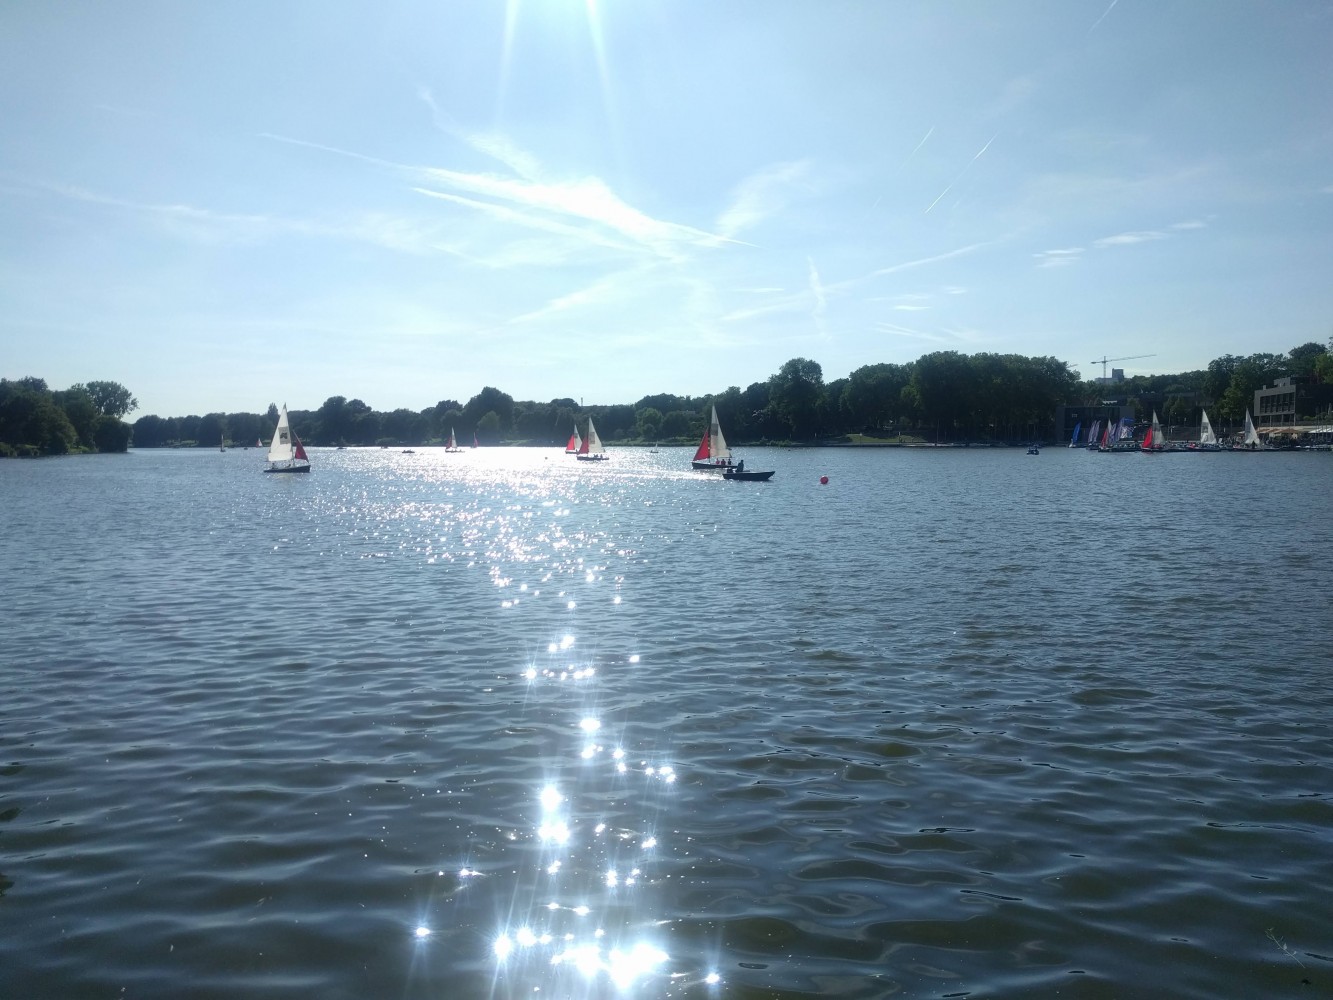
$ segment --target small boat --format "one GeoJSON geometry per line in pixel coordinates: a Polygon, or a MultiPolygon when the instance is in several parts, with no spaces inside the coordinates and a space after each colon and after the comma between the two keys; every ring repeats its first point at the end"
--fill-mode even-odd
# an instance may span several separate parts
{"type": "Polygon", "coordinates": [[[1151,426],[1140,447],[1141,451],[1145,453],[1158,454],[1167,450],[1166,441],[1161,429],[1155,409],[1152,414],[1151,426]]]}
{"type": "Polygon", "coordinates": [[[461,451],[457,444],[454,429],[451,427],[445,448],[445,452],[453,453],[461,451]]]}
{"type": "Polygon", "coordinates": [[[297,435],[291,429],[285,403],[280,412],[278,421],[268,453],[268,465],[263,471],[267,473],[309,473],[311,468],[309,459],[297,435]]]}
{"type": "Polygon", "coordinates": [[[724,470],[733,466],[731,453],[720,427],[715,405],[713,406],[710,421],[691,463],[693,469],[711,471],[724,470]]]}
{"type": "Polygon", "coordinates": [[[1206,411],[1202,411],[1201,429],[1198,450],[1207,451],[1221,451],[1221,446],[1212,428],[1206,411]]]}
{"type": "Polygon", "coordinates": [[[567,443],[565,450],[565,454],[577,454],[581,448],[582,440],[580,436],[576,425],[567,443]]]}
{"type": "Polygon", "coordinates": [[[593,423],[590,416],[588,422],[588,434],[582,441],[575,458],[583,461],[603,461],[608,460],[608,456],[593,423]]]}
{"type": "Polygon", "coordinates": [[[403,449],[400,454],[405,454],[409,455],[411,454],[415,454],[415,451],[412,449],[403,449]]]}
{"type": "Polygon", "coordinates": [[[763,482],[769,480],[775,474],[775,470],[761,471],[745,471],[744,466],[744,461],[740,460],[735,466],[723,470],[723,478],[727,480],[763,482]]]}
{"type": "MultiPolygon", "coordinates": [[[[1028,455],[1040,455],[1040,450],[1039,445],[1033,444],[1028,447],[1027,452],[1028,455]]],[[[1070,447],[1073,447],[1073,444],[1071,443],[1070,447]]]]}

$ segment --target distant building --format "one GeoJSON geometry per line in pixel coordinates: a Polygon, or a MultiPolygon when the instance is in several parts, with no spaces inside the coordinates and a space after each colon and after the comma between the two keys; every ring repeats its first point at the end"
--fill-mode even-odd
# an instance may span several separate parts
{"type": "Polygon", "coordinates": [[[1333,402],[1333,386],[1316,383],[1311,379],[1301,376],[1279,378],[1270,386],[1254,391],[1252,411],[1256,427],[1263,428],[1289,427],[1328,414],[1333,402]]]}

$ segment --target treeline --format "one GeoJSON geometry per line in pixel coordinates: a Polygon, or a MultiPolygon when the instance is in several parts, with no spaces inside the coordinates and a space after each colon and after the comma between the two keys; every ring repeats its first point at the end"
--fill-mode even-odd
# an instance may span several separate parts
{"type": "MultiPolygon", "coordinates": [[[[1224,355],[1199,372],[1137,377],[1112,385],[1082,380],[1068,364],[1055,358],[985,353],[934,352],[906,364],[871,364],[826,383],[819,363],[805,358],[792,358],[767,380],[705,396],[649,395],[633,403],[581,406],[571,398],[523,402],[489,385],[465,403],[447,399],[423,410],[376,411],[359,399],[331,396],[316,410],[289,410],[292,426],[306,444],[325,446],[412,446],[444,443],[452,431],[460,443],[560,445],[591,415],[606,441],[694,441],[700,437],[714,405],[727,437],[734,443],[839,441],[855,436],[1006,442],[1055,438],[1055,409],[1061,405],[1095,405],[1112,397],[1135,408],[1144,421],[1154,408],[1165,420],[1180,424],[1196,422],[1202,407],[1216,420],[1240,422],[1257,389],[1288,376],[1322,386],[1304,397],[1314,406],[1333,391],[1333,353],[1313,341],[1284,354],[1224,355]]],[[[0,380],[0,454],[58,454],[76,450],[125,451],[132,431],[120,418],[138,406],[127,390],[115,382],[95,382],[52,393],[41,379],[0,380]]],[[[279,413],[272,403],[264,413],[215,413],[178,417],[142,416],[132,426],[134,447],[268,445],[279,413]]]]}
{"type": "MultiPolygon", "coordinates": [[[[817,361],[792,358],[767,380],[705,396],[649,395],[634,403],[580,406],[573,398],[521,402],[489,385],[465,403],[447,399],[423,410],[376,411],[359,399],[331,396],[316,410],[289,410],[293,427],[306,444],[326,446],[412,446],[444,443],[452,431],[460,443],[560,445],[591,415],[603,440],[614,442],[697,441],[715,404],[728,439],[737,443],[837,441],[856,434],[882,438],[901,436],[942,441],[1018,441],[1055,437],[1054,412],[1060,404],[1096,404],[1112,395],[1141,411],[1145,421],[1153,408],[1178,423],[1196,421],[1203,406],[1222,419],[1242,419],[1256,389],[1286,375],[1333,384],[1333,357],[1322,344],[1308,343],[1282,355],[1223,356],[1201,372],[1137,377],[1112,386],[1082,380],[1068,364],[1055,358],[983,353],[934,352],[906,364],[870,364],[828,383],[817,361]]],[[[133,425],[135,447],[268,443],[277,419],[276,405],[265,414],[210,414],[175,418],[143,417],[133,425]]]]}
{"type": "Polygon", "coordinates": [[[0,454],[7,457],[67,454],[77,452],[126,452],[131,439],[131,427],[121,419],[139,405],[127,388],[114,381],[95,381],[74,385],[64,390],[51,390],[42,378],[27,377],[14,380],[0,378],[0,454]]]}

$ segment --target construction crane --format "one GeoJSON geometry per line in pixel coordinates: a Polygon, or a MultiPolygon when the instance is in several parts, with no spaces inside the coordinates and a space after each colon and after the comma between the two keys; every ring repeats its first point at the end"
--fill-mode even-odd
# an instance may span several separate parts
{"type": "Polygon", "coordinates": [[[1094,359],[1088,364],[1101,364],[1103,368],[1103,374],[1102,379],[1105,380],[1107,376],[1106,369],[1107,364],[1111,362],[1150,357],[1152,357],[1156,354],[1143,354],[1145,355],[1126,356],[1115,358],[1108,358],[1104,356],[1102,359],[1094,359]]]}

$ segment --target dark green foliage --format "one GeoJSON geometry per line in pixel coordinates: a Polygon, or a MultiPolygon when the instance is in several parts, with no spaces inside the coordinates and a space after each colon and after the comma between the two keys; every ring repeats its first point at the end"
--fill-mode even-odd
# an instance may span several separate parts
{"type": "MultiPolygon", "coordinates": [[[[43,379],[28,377],[14,381],[0,378],[0,444],[4,454],[25,455],[59,455],[78,450],[120,452],[127,450],[131,429],[118,418],[135,403],[126,391],[122,397],[102,391],[102,403],[86,386],[76,385],[66,390],[51,392],[43,379]]],[[[119,387],[117,383],[89,383],[94,387],[119,387]]]]}
{"type": "MultiPolygon", "coordinates": [[[[520,401],[489,385],[464,405],[447,399],[423,410],[374,411],[360,399],[332,396],[315,411],[288,411],[293,428],[307,445],[421,445],[444,442],[452,428],[460,443],[502,444],[563,445],[576,425],[586,434],[586,419],[593,416],[603,440],[697,442],[715,405],[729,442],[838,440],[855,433],[882,438],[907,435],[941,441],[1015,441],[1054,438],[1053,411],[1062,404],[1098,404],[1106,394],[1129,400],[1144,420],[1152,409],[1174,425],[1195,423],[1203,406],[1219,420],[1238,422],[1252,404],[1254,390],[1288,375],[1333,385],[1333,352],[1313,341],[1293,348],[1288,354],[1223,355],[1202,371],[1135,377],[1113,387],[1080,380],[1067,364],[1052,357],[934,352],[904,365],[872,363],[826,385],[818,362],[793,357],[767,380],[702,398],[656,393],[633,404],[583,405],[566,396],[546,402],[520,401]]],[[[42,378],[0,379],[0,454],[61,454],[75,450],[125,451],[132,431],[119,418],[138,407],[135,398],[119,383],[98,380],[53,393],[42,378]]],[[[279,417],[276,403],[264,412],[138,418],[132,429],[135,447],[267,445],[279,417]]]]}

